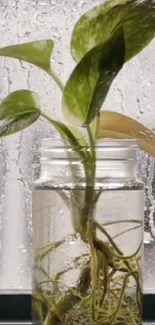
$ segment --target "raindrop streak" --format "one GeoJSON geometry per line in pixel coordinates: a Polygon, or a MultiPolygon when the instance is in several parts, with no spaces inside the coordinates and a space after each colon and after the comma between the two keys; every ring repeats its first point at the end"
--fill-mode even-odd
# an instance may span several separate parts
{"type": "Polygon", "coordinates": [[[144,113],[144,108],[143,110],[142,106],[140,102],[140,99],[138,97],[136,100],[138,105],[138,109],[141,115],[142,114],[144,113]]]}

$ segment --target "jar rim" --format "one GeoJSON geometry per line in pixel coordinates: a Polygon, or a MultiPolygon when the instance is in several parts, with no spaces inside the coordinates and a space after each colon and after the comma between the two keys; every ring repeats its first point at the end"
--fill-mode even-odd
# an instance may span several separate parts
{"type": "MultiPolygon", "coordinates": [[[[103,148],[104,146],[105,150],[107,148],[123,149],[128,149],[133,148],[138,149],[138,147],[136,139],[117,139],[108,138],[104,139],[98,139],[95,144],[95,147],[99,148],[103,148]]],[[[54,138],[50,137],[51,138],[43,138],[42,140],[41,149],[67,148],[71,148],[73,147],[69,144],[67,144],[65,145],[62,140],[58,138],[54,138]]],[[[89,148],[89,145],[88,146],[89,148]]]]}
{"type": "MultiPolygon", "coordinates": [[[[98,160],[136,160],[137,156],[137,151],[138,147],[135,139],[103,139],[97,141],[95,146],[96,158],[98,160]]],[[[40,150],[41,158],[39,159],[43,162],[46,161],[55,160],[55,161],[59,159],[64,160],[74,161],[81,160],[80,152],[87,151],[91,151],[89,144],[87,147],[85,146],[74,147],[69,144],[64,144],[62,140],[58,139],[48,138],[43,138],[40,150]]]]}

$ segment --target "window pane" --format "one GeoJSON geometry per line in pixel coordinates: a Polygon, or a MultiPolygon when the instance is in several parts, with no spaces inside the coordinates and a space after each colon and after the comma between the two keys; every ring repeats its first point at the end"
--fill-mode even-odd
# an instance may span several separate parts
{"type": "MultiPolygon", "coordinates": [[[[36,150],[41,138],[53,134],[53,130],[49,129],[48,125],[40,121],[20,134],[15,135],[2,140],[0,144],[0,174],[1,178],[0,189],[0,291],[22,290],[22,292],[31,290],[31,255],[32,233],[31,210],[31,193],[33,173],[31,168],[36,162],[36,150]]],[[[55,43],[55,51],[51,62],[62,76],[65,82],[71,71],[73,64],[69,50],[71,32],[75,23],[82,13],[95,4],[101,3],[99,0],[26,0],[1,0],[0,5],[0,34],[1,46],[40,39],[53,39],[55,43]]],[[[134,117],[152,128],[154,127],[154,118],[153,120],[155,97],[155,86],[154,82],[155,70],[154,57],[155,41],[142,54],[127,64],[115,81],[104,105],[105,108],[122,112],[134,117]]],[[[54,117],[60,120],[62,116],[60,107],[61,99],[60,92],[52,81],[41,71],[25,63],[18,62],[15,60],[0,58],[0,95],[2,99],[10,92],[20,88],[32,89],[40,94],[43,109],[54,117]]],[[[141,176],[146,182],[146,222],[150,217],[148,228],[150,224],[155,235],[153,220],[154,212],[154,161],[146,156],[142,166],[141,176]]],[[[150,291],[154,287],[153,281],[155,265],[155,254],[151,237],[146,239],[149,243],[146,247],[145,289],[150,291]]]]}
{"type": "Polygon", "coordinates": [[[145,253],[145,265],[144,288],[145,292],[155,292],[155,280],[154,282],[155,276],[155,203],[155,193],[154,189],[155,185],[155,162],[153,161],[155,160],[143,153],[141,153],[139,159],[139,175],[138,175],[141,180],[145,183],[145,215],[144,239],[145,247],[144,251],[145,253]]]}

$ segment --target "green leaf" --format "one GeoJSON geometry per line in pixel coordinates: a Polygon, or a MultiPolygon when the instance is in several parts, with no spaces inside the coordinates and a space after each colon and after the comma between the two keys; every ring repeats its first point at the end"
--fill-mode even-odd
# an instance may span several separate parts
{"type": "Polygon", "coordinates": [[[105,44],[101,44],[94,48],[85,55],[75,68],[65,86],[62,103],[63,107],[64,115],[67,121],[72,124],[76,126],[84,126],[90,123],[95,117],[99,112],[103,102],[105,99],[110,87],[112,82],[123,65],[125,52],[124,39],[122,29],[119,29],[105,44]]]}
{"type": "Polygon", "coordinates": [[[14,45],[6,47],[0,49],[0,56],[2,56],[14,58],[25,61],[34,65],[44,70],[48,73],[50,73],[50,60],[54,45],[54,42],[51,40],[42,40],[38,41],[32,42],[16,45],[14,45]]]}
{"type": "Polygon", "coordinates": [[[39,118],[40,112],[40,111],[37,112],[25,113],[15,117],[15,118],[7,120],[0,126],[0,137],[10,135],[15,133],[21,131],[26,128],[33,123],[39,118]]]}
{"type": "Polygon", "coordinates": [[[98,129],[97,138],[99,139],[104,138],[129,139],[133,138],[137,140],[137,143],[142,150],[155,157],[155,133],[154,133],[143,125],[135,120],[125,115],[118,113],[110,111],[102,111],[100,115],[99,127],[98,129]]]}
{"type": "Polygon", "coordinates": [[[36,93],[33,92],[28,90],[20,90],[16,91],[7,96],[0,104],[0,120],[8,119],[12,119],[15,117],[24,113],[35,112],[39,110],[40,108],[39,98],[36,93]]]}
{"type": "Polygon", "coordinates": [[[73,31],[71,45],[71,51],[72,55],[76,62],[79,62],[86,53],[96,46],[100,44],[105,42],[110,37],[114,30],[122,26],[124,31],[124,35],[126,47],[126,52],[125,61],[127,61],[140,52],[143,48],[147,46],[154,37],[155,35],[155,4],[154,0],[145,0],[141,1],[133,0],[111,0],[95,7],[82,16],[77,23],[73,31]]]}
{"type": "Polygon", "coordinates": [[[20,90],[12,93],[5,98],[0,104],[0,120],[3,121],[0,127],[0,136],[3,136],[11,134],[22,130],[37,120],[40,114],[40,108],[38,96],[35,93],[28,90],[20,90]]]}

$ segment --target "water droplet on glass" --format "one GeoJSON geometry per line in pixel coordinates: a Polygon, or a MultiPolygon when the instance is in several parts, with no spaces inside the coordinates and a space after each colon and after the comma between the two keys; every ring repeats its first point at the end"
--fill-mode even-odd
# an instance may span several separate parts
{"type": "Polygon", "coordinates": [[[48,1],[42,1],[41,0],[40,5],[45,6],[49,4],[48,1]]]}
{"type": "Polygon", "coordinates": [[[60,215],[63,215],[64,212],[63,209],[60,209],[59,212],[60,215]]]}
{"type": "Polygon", "coordinates": [[[79,7],[81,8],[85,3],[85,1],[81,0],[78,4],[79,7]]]}
{"type": "Polygon", "coordinates": [[[151,86],[153,84],[149,81],[147,81],[147,86],[151,86]]]}
{"type": "Polygon", "coordinates": [[[56,5],[56,0],[51,0],[50,4],[51,2],[51,5],[56,5]]]}

